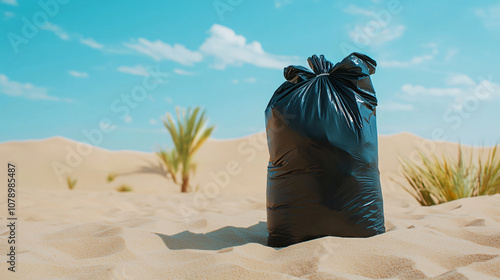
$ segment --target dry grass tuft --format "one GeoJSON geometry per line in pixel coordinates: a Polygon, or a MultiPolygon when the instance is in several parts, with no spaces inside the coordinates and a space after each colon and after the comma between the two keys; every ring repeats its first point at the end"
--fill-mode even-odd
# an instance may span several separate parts
{"type": "Polygon", "coordinates": [[[474,163],[472,152],[469,159],[464,159],[461,146],[459,146],[458,153],[458,160],[453,160],[448,156],[443,155],[441,159],[435,155],[429,156],[425,155],[421,150],[418,151],[423,163],[419,164],[405,160],[401,160],[404,177],[412,188],[407,188],[402,183],[397,182],[423,206],[427,206],[439,204],[457,199],[483,195],[491,195],[500,193],[500,157],[498,153],[498,146],[496,146],[489,151],[486,158],[480,158],[474,163]]]}

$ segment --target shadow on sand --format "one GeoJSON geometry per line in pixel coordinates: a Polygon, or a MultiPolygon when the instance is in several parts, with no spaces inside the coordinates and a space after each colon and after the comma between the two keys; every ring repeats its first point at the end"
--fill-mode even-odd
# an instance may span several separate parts
{"type": "Polygon", "coordinates": [[[206,233],[193,233],[189,231],[184,231],[171,236],[158,233],[154,233],[161,238],[167,247],[172,250],[190,249],[209,250],[217,250],[242,245],[249,243],[257,243],[263,245],[267,245],[267,225],[264,221],[246,228],[232,227],[233,226],[224,227],[214,231],[206,233]]]}
{"type": "Polygon", "coordinates": [[[117,173],[120,176],[125,176],[137,174],[148,174],[146,173],[152,174],[156,174],[165,177],[167,177],[167,172],[164,167],[162,163],[159,161],[155,163],[148,160],[142,160],[145,164],[136,169],[129,171],[117,173]]]}

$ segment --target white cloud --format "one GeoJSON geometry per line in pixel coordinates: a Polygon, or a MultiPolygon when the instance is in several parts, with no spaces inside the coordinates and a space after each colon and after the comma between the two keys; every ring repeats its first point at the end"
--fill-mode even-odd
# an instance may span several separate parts
{"type": "Polygon", "coordinates": [[[352,4],[351,3],[348,7],[343,10],[345,13],[353,15],[374,16],[378,15],[376,13],[376,12],[371,11],[352,4]]]}
{"type": "Polygon", "coordinates": [[[411,104],[407,104],[389,101],[390,102],[383,103],[378,106],[377,107],[378,110],[387,111],[410,111],[414,110],[414,106],[411,104]]]}
{"type": "Polygon", "coordinates": [[[88,73],[84,72],[79,72],[74,70],[70,70],[69,73],[71,76],[79,78],[84,78],[88,77],[88,73]]]}
{"type": "Polygon", "coordinates": [[[458,96],[462,93],[462,89],[458,88],[429,88],[422,86],[418,85],[404,84],[402,87],[402,92],[406,94],[415,96],[418,95],[422,95],[443,96],[458,96]]]}
{"type": "Polygon", "coordinates": [[[344,13],[352,15],[359,15],[364,17],[365,21],[354,26],[348,26],[348,36],[357,44],[375,46],[379,46],[396,39],[402,36],[406,28],[401,24],[395,24],[388,21],[383,21],[377,20],[379,17],[377,12],[351,4],[343,10],[344,13]]]}
{"type": "Polygon", "coordinates": [[[401,91],[407,96],[412,97],[419,96],[454,97],[456,101],[460,103],[461,101],[465,100],[468,96],[472,96],[478,94],[482,96],[487,96],[483,99],[491,98],[495,96],[500,96],[500,86],[492,82],[491,78],[487,79],[481,78],[479,83],[475,82],[470,76],[463,74],[452,74],[445,79],[445,84],[449,87],[439,87],[431,88],[419,85],[406,84],[402,86],[401,91]]]}
{"type": "Polygon", "coordinates": [[[92,48],[97,49],[103,49],[104,47],[103,45],[97,42],[92,38],[81,38],[80,41],[81,43],[86,45],[92,48]]]}
{"type": "Polygon", "coordinates": [[[2,14],[4,14],[4,19],[9,19],[14,17],[15,15],[15,13],[8,11],[6,11],[2,14]]]}
{"type": "Polygon", "coordinates": [[[173,46],[167,43],[165,43],[159,40],[155,41],[150,41],[143,38],[139,38],[136,43],[124,43],[124,45],[142,54],[144,54],[152,58],[157,61],[165,60],[169,60],[177,62],[184,65],[191,65],[197,62],[201,62],[203,58],[202,54],[196,51],[192,51],[188,49],[184,46],[180,44],[174,44],[173,46]]]}
{"type": "Polygon", "coordinates": [[[292,0],[274,0],[275,6],[276,8],[280,8],[284,6],[288,5],[292,3],[292,0]]]}
{"type": "Polygon", "coordinates": [[[20,97],[32,100],[40,100],[61,101],[72,102],[72,99],[60,99],[60,98],[48,95],[46,88],[35,86],[29,83],[22,83],[15,81],[10,81],[6,75],[0,74],[0,93],[7,94],[5,95],[20,97]]]}
{"type": "Polygon", "coordinates": [[[16,6],[18,5],[17,0],[1,0],[2,3],[10,5],[16,6]]]}
{"type": "MultiPolygon", "coordinates": [[[[247,83],[256,83],[257,80],[255,79],[257,78],[251,77],[247,78],[246,78],[242,80],[241,81],[247,83]]],[[[240,81],[241,80],[235,79],[233,79],[232,82],[234,84],[238,84],[240,81]]]]}
{"type": "MultiPolygon", "coordinates": [[[[184,45],[178,44],[171,45],[160,40],[150,41],[144,38],[140,38],[131,43],[122,43],[127,47],[141,54],[147,55],[157,61],[166,60],[176,61],[181,64],[190,66],[197,62],[201,62],[205,55],[214,57],[215,62],[212,66],[217,69],[223,69],[229,65],[234,65],[251,64],[259,67],[281,69],[286,66],[297,63],[298,57],[274,55],[265,52],[259,42],[255,41],[248,43],[243,35],[238,35],[231,29],[221,25],[215,24],[209,29],[210,37],[205,40],[198,50],[189,50],[184,45]]],[[[180,75],[194,75],[195,73],[176,68],[173,72],[180,75]]]]}
{"type": "Polygon", "coordinates": [[[245,79],[242,81],[249,83],[255,83],[256,82],[256,78],[252,77],[250,77],[245,79]]]}
{"type": "Polygon", "coordinates": [[[213,56],[215,60],[214,68],[219,69],[223,69],[229,65],[241,65],[245,63],[251,64],[259,67],[279,69],[294,63],[297,59],[296,57],[275,55],[265,52],[259,42],[255,41],[248,43],[245,37],[241,35],[237,35],[232,29],[221,25],[215,24],[210,29],[210,37],[201,45],[200,50],[205,54],[213,56]]]}
{"type": "Polygon", "coordinates": [[[405,30],[405,26],[403,25],[395,25],[397,26],[392,26],[385,28],[381,30],[380,34],[377,35],[371,40],[374,45],[378,46],[390,41],[394,40],[402,36],[405,30]]]}
{"type": "Polygon", "coordinates": [[[124,117],[123,120],[125,123],[131,123],[133,119],[132,118],[130,115],[128,115],[124,117]]]}
{"type": "Polygon", "coordinates": [[[117,68],[118,71],[129,74],[133,75],[142,76],[148,76],[150,75],[145,67],[141,65],[137,65],[132,67],[128,66],[121,66],[117,68]]]}
{"type": "Polygon", "coordinates": [[[69,40],[70,38],[68,34],[60,27],[54,24],[50,23],[47,23],[40,27],[40,28],[44,30],[47,30],[52,32],[61,39],[64,40],[69,40]]]}
{"type": "Polygon", "coordinates": [[[149,123],[153,125],[157,124],[157,120],[155,119],[151,119],[150,118],[149,123]]]}
{"type": "Polygon", "coordinates": [[[452,49],[448,49],[448,50],[445,57],[445,61],[448,61],[452,59],[450,58],[452,58],[459,53],[459,50],[456,48],[450,48],[452,49]]]}
{"type": "Polygon", "coordinates": [[[105,47],[104,46],[96,41],[92,38],[85,38],[81,35],[77,33],[73,33],[71,36],[61,27],[51,23],[47,23],[40,27],[40,28],[44,30],[47,30],[52,32],[61,39],[64,40],[68,40],[76,38],[79,38],[79,42],[92,48],[97,49],[102,49],[105,47]]]}
{"type": "Polygon", "coordinates": [[[446,83],[449,85],[455,86],[458,85],[471,86],[475,86],[476,84],[473,79],[468,76],[469,75],[461,74],[453,74],[448,77],[447,78],[446,83]]]}
{"type": "Polygon", "coordinates": [[[172,104],[173,103],[173,99],[170,97],[166,97],[164,98],[165,102],[167,102],[168,104],[172,104]]]}
{"type": "Polygon", "coordinates": [[[410,60],[404,61],[395,61],[397,60],[389,61],[385,61],[383,60],[379,62],[379,66],[382,67],[386,67],[403,68],[418,65],[423,63],[424,62],[433,60],[436,55],[438,54],[438,50],[436,44],[432,43],[430,43],[423,46],[424,47],[430,49],[429,53],[418,56],[413,56],[410,60]]]}
{"type": "Polygon", "coordinates": [[[490,27],[499,26],[500,24],[500,4],[496,4],[486,8],[479,8],[475,10],[475,15],[481,19],[486,27],[490,27]]]}
{"type": "Polygon", "coordinates": [[[194,75],[195,73],[187,71],[180,69],[174,69],[174,73],[181,75],[194,75]]]}
{"type": "Polygon", "coordinates": [[[357,25],[349,31],[349,35],[353,41],[360,44],[378,46],[382,45],[388,42],[396,39],[402,36],[405,30],[405,26],[400,24],[399,25],[383,27],[378,29],[372,28],[367,28],[365,23],[364,25],[357,25]]]}

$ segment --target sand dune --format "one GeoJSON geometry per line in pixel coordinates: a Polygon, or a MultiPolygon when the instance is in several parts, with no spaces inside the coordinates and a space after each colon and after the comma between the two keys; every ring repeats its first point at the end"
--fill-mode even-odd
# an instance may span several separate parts
{"type": "MultiPolygon", "coordinates": [[[[264,134],[233,140],[211,140],[196,155],[199,165],[195,182],[201,188],[199,193],[179,194],[179,188],[168,180],[154,154],[128,151],[113,152],[94,147],[89,155],[71,158],[71,150],[78,151],[79,142],[61,138],[0,144],[1,164],[11,160],[18,165],[18,265],[16,274],[7,271],[7,262],[0,262],[0,279],[362,279],[381,278],[414,279],[430,278],[443,279],[500,279],[500,195],[463,199],[432,207],[421,207],[388,177],[398,180],[398,153],[403,157],[411,157],[415,147],[428,147],[430,152],[455,151],[456,144],[427,142],[413,135],[405,134],[379,137],[379,153],[386,218],[387,233],[367,239],[326,237],[280,249],[266,247],[265,189],[267,156],[264,134]],[[70,175],[78,180],[75,190],[69,191],[64,180],[59,180],[53,168],[54,162],[65,164],[71,169],[70,175]],[[124,183],[132,185],[134,192],[120,193],[113,189],[124,183]],[[106,178],[109,172],[123,173],[115,182],[107,183],[106,178]]],[[[7,252],[7,228],[0,228],[0,252],[7,252]]],[[[0,204],[1,214],[6,212],[6,192],[2,192],[0,204]]],[[[0,181],[6,181],[5,174],[0,173],[0,181]]],[[[2,214],[2,224],[7,224],[6,217],[2,214]]]]}
{"type": "MultiPolygon", "coordinates": [[[[59,190],[67,189],[66,177],[70,176],[78,180],[76,188],[84,190],[106,191],[111,190],[124,183],[132,186],[135,192],[145,193],[170,192],[178,192],[180,188],[165,176],[165,171],[156,154],[132,151],[110,151],[95,147],[87,146],[75,141],[60,137],[55,137],[43,140],[0,143],[0,153],[5,161],[10,160],[18,163],[20,176],[23,181],[23,186],[30,189],[59,190]],[[108,183],[106,179],[109,173],[120,174],[112,184],[108,183]]],[[[252,193],[265,191],[268,155],[265,134],[261,133],[235,140],[210,140],[200,150],[196,156],[196,161],[198,166],[194,181],[194,185],[201,188],[210,181],[218,183],[217,178],[222,177],[222,173],[226,173],[228,165],[237,171],[230,174],[230,187],[220,189],[225,192],[252,193]]]]}

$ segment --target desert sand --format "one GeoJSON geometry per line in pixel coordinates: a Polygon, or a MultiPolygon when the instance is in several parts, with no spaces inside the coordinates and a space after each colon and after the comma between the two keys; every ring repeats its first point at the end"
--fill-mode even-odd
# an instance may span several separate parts
{"type": "MultiPolygon", "coordinates": [[[[462,199],[431,207],[422,207],[393,180],[403,182],[398,170],[398,157],[411,158],[415,156],[415,147],[425,148],[430,153],[455,152],[458,144],[443,142],[431,142],[407,133],[379,137],[379,160],[387,233],[369,238],[326,237],[279,249],[267,247],[265,199],[268,152],[264,133],[233,140],[209,140],[197,155],[198,169],[193,182],[198,191],[181,195],[178,186],[170,182],[154,154],[130,151],[110,151],[95,147],[90,148],[75,141],[59,137],[42,140],[0,143],[1,167],[12,161],[17,165],[17,260],[15,274],[7,271],[6,255],[8,244],[6,185],[2,186],[0,205],[0,248],[4,261],[0,262],[0,279],[377,279],[381,278],[402,279],[500,279],[500,195],[462,199]],[[65,179],[67,174],[78,180],[74,190],[68,190],[65,179]],[[115,191],[122,183],[132,187],[133,191],[124,193],[115,191]],[[109,173],[120,174],[115,181],[108,183],[106,179],[109,173]]],[[[0,182],[7,182],[6,171],[0,171],[0,182]]]]}

